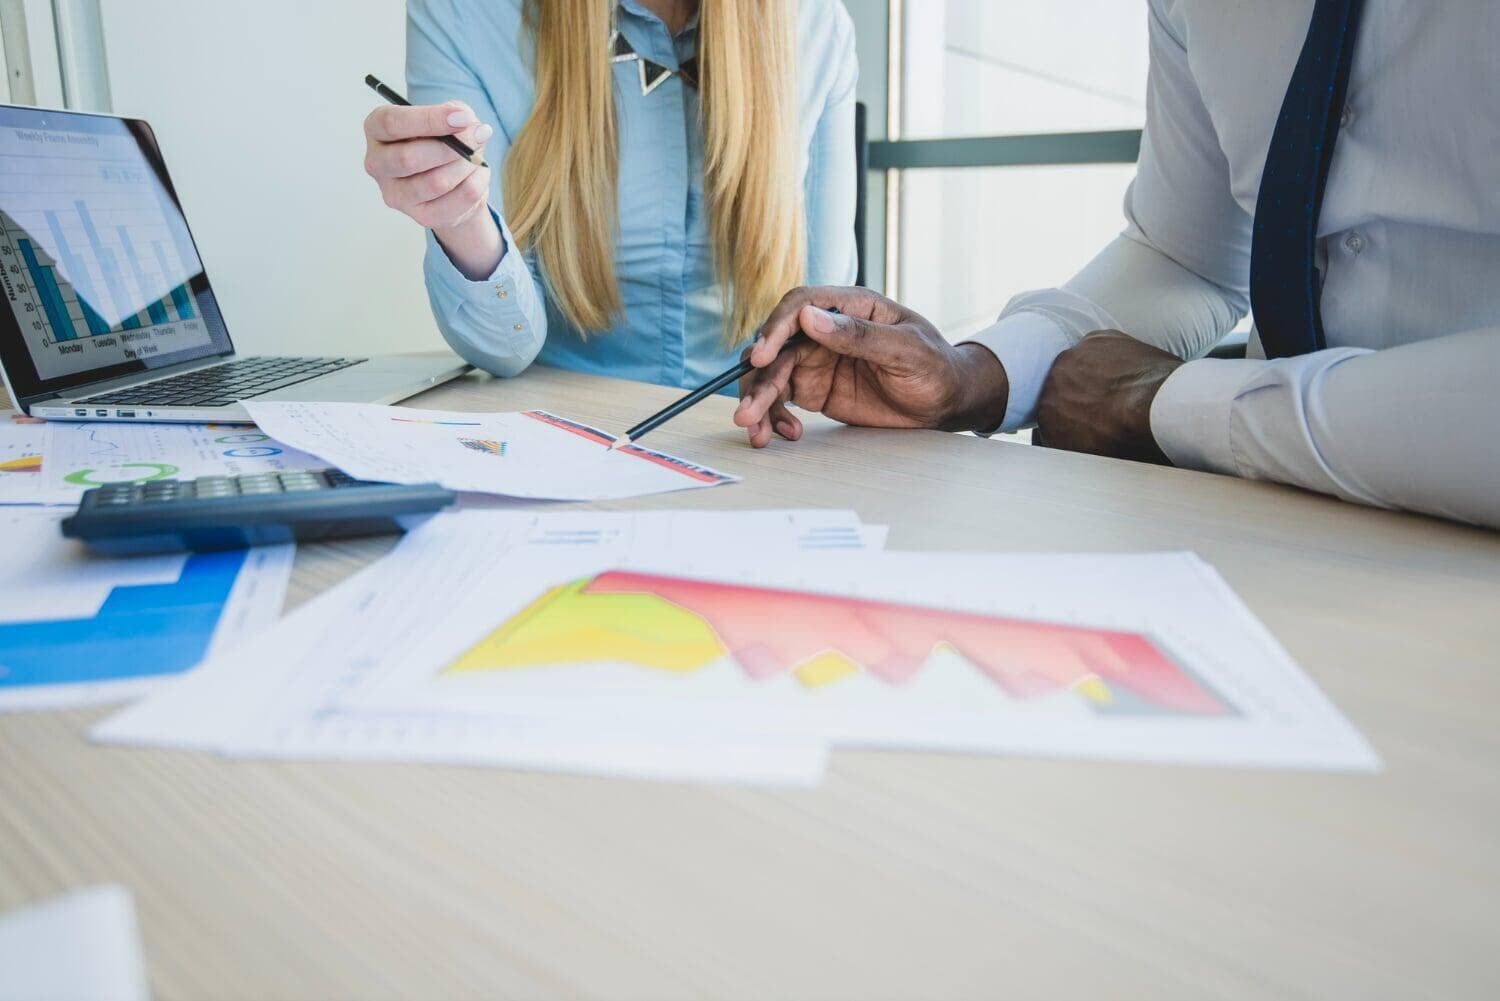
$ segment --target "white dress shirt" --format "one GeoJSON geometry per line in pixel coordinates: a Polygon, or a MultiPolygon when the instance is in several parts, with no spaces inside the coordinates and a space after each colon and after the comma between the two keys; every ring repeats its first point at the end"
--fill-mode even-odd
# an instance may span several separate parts
{"type": "MultiPolygon", "coordinates": [[[[1464,0],[1425,3],[1368,1],[1317,231],[1326,350],[1269,362],[1253,334],[1247,360],[1191,360],[1166,380],[1151,409],[1151,430],[1177,465],[1299,485],[1365,504],[1420,511],[1500,528],[1500,58],[1500,1],[1464,0]]],[[[1138,171],[1125,199],[1126,230],[1064,287],[1016,296],[995,325],[973,338],[996,353],[1010,376],[1010,397],[1002,428],[1013,429],[1033,422],[1040,389],[1056,356],[1093,330],[1115,328],[1188,359],[1211,349],[1247,312],[1253,211],[1271,135],[1309,24],[1314,0],[1150,0],[1151,63],[1146,124],[1138,171]]]]}

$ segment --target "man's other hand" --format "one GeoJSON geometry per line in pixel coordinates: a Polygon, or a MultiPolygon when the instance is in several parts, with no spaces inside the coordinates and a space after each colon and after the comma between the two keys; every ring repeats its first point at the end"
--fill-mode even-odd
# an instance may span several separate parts
{"type": "Polygon", "coordinates": [[[820,412],[844,423],[868,427],[970,430],[998,425],[1004,412],[1009,387],[1004,370],[993,354],[978,344],[950,345],[927,320],[903,306],[863,288],[816,288],[791,291],[779,304],[746,354],[758,369],[741,382],[741,402],[733,421],[748,431],[750,443],[759,449],[770,442],[773,432],[793,441],[803,433],[800,420],[787,408],[791,405],[820,412]],[[783,344],[800,329],[813,341],[783,350],[783,344]]]}
{"type": "Polygon", "coordinates": [[[1044,384],[1037,409],[1038,427],[1046,444],[1052,447],[1147,462],[1169,463],[1149,429],[1151,404],[1163,383],[1184,361],[1117,330],[1095,331],[1058,356],[1044,384]]]}

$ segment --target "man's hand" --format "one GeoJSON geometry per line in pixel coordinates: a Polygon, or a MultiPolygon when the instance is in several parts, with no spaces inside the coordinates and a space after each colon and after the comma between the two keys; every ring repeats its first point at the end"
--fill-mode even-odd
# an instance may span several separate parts
{"type": "Polygon", "coordinates": [[[773,432],[794,441],[802,435],[801,422],[787,409],[789,404],[823,413],[845,423],[869,427],[968,430],[992,426],[1002,419],[1009,388],[1004,369],[992,353],[978,345],[950,346],[925,318],[866,289],[849,288],[798,289],[785,296],[762,328],[760,338],[745,353],[758,370],[741,381],[741,402],[733,421],[748,430],[751,444],[759,449],[769,443],[773,432]],[[814,342],[781,351],[783,343],[800,329],[814,342]]]}
{"type": "Polygon", "coordinates": [[[1038,426],[1047,445],[1063,449],[1164,464],[1170,462],[1155,441],[1150,428],[1150,406],[1163,383],[1184,361],[1117,330],[1094,332],[1058,356],[1044,384],[1038,406],[1038,426]]]}

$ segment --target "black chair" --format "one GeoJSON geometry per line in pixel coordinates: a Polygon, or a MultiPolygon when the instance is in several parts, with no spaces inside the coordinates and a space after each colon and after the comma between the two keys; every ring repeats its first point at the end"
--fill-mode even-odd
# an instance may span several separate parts
{"type": "Polygon", "coordinates": [[[856,176],[855,239],[857,254],[857,264],[856,285],[862,286],[866,285],[866,219],[868,192],[867,187],[869,163],[867,131],[867,107],[862,101],[855,104],[855,142],[856,176]]]}
{"type": "Polygon", "coordinates": [[[1231,332],[1213,348],[1207,353],[1207,357],[1226,359],[1242,359],[1246,357],[1248,342],[1248,334],[1243,332],[1231,332]]]}

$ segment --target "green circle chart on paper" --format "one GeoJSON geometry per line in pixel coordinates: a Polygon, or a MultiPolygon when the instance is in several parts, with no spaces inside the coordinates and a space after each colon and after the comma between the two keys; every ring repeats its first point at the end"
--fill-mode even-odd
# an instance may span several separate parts
{"type": "Polygon", "coordinates": [[[94,475],[97,471],[91,468],[80,469],[65,476],[64,481],[72,485],[89,487],[104,486],[122,483],[144,483],[168,478],[179,472],[178,467],[161,463],[126,463],[113,467],[115,471],[138,470],[149,471],[139,475],[128,475],[113,479],[95,479],[94,475]]]}

